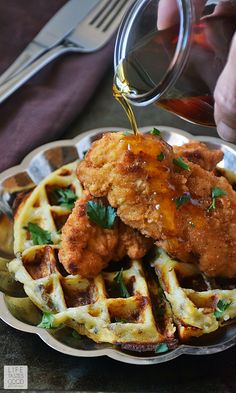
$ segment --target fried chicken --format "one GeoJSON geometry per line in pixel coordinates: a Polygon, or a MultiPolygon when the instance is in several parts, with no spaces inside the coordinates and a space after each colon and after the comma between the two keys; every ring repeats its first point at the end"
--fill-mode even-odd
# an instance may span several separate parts
{"type": "MultiPolygon", "coordinates": [[[[144,256],[153,244],[153,240],[144,237],[138,231],[128,227],[117,217],[114,228],[110,229],[105,229],[94,223],[89,219],[86,213],[86,208],[88,201],[95,199],[88,195],[77,201],[73,210],[62,230],[62,241],[61,248],[59,252],[59,259],[68,273],[73,274],[79,274],[84,277],[89,278],[95,277],[103,269],[104,269],[111,260],[118,261],[127,255],[132,259],[141,258],[144,256]]],[[[100,204],[105,202],[101,199],[100,204]]]]}
{"type": "Polygon", "coordinates": [[[181,146],[173,146],[174,153],[181,156],[191,162],[200,165],[204,169],[209,171],[213,171],[218,163],[223,159],[223,151],[214,149],[210,151],[207,146],[203,143],[198,141],[191,141],[181,146]]]}
{"type": "Polygon", "coordinates": [[[143,235],[151,237],[173,257],[186,262],[198,262],[201,270],[208,276],[236,277],[236,194],[227,180],[223,177],[216,177],[213,172],[204,169],[198,165],[180,157],[162,138],[152,135],[125,135],[120,132],[105,134],[101,140],[95,142],[86,155],[85,160],[79,163],[77,173],[80,180],[86,189],[95,197],[106,197],[111,205],[117,209],[117,214],[125,224],[140,231],[143,235]]]}

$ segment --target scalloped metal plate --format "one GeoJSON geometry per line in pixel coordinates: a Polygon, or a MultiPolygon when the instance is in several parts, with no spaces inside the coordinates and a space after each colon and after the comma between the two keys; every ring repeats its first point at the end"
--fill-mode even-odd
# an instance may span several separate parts
{"type": "MultiPolygon", "coordinates": [[[[88,357],[107,356],[125,363],[148,365],[169,361],[183,354],[196,355],[212,354],[226,350],[236,344],[236,325],[232,325],[213,336],[205,338],[205,342],[200,339],[191,345],[179,345],[176,349],[161,355],[131,353],[116,348],[108,344],[96,344],[87,339],[75,342],[64,331],[49,332],[34,326],[32,320],[38,316],[36,308],[23,294],[22,289],[17,293],[17,288],[16,293],[8,294],[0,292],[0,318],[9,325],[21,331],[37,334],[45,343],[54,349],[67,355],[88,357]],[[28,320],[26,317],[28,311],[28,320]]],[[[56,169],[65,164],[82,157],[93,141],[99,138],[104,132],[122,130],[118,128],[112,127],[110,128],[99,128],[86,132],[71,140],[65,140],[49,143],[38,148],[28,154],[21,164],[7,170],[0,175],[0,210],[3,212],[0,217],[0,230],[7,232],[6,228],[1,226],[11,214],[11,207],[16,193],[21,190],[26,190],[37,184],[46,176],[56,169]]],[[[224,151],[224,158],[219,166],[236,173],[236,147],[217,138],[202,136],[195,137],[188,133],[171,127],[161,126],[154,126],[161,130],[163,138],[171,145],[181,145],[193,138],[204,142],[211,148],[218,148],[224,151]]],[[[0,257],[10,258],[9,246],[6,250],[7,242],[3,241],[0,235],[0,257]]],[[[153,126],[141,128],[141,132],[148,132],[153,126]]],[[[1,267],[0,269],[0,281],[1,279],[1,267]]]]}

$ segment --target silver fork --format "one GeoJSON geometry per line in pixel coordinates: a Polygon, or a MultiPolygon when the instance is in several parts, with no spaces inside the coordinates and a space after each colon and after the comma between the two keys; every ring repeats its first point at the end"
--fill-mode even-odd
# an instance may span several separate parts
{"type": "Polygon", "coordinates": [[[0,104],[4,101],[45,66],[63,54],[71,52],[77,52],[82,53],[93,52],[102,48],[114,34],[127,10],[131,7],[135,0],[101,0],[99,4],[94,9],[78,26],[61,44],[51,49],[31,64],[19,72],[5,83],[0,86],[0,104]]]}

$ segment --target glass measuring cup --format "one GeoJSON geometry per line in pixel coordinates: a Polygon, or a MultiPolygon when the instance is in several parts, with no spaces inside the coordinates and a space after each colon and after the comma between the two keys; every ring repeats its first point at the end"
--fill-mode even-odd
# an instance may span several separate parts
{"type": "Polygon", "coordinates": [[[191,122],[208,126],[215,126],[214,117],[214,104],[213,93],[218,78],[226,62],[232,38],[236,28],[236,0],[138,0],[126,16],[119,30],[116,42],[114,59],[115,71],[114,85],[132,105],[143,106],[153,103],[170,111],[191,122]]]}

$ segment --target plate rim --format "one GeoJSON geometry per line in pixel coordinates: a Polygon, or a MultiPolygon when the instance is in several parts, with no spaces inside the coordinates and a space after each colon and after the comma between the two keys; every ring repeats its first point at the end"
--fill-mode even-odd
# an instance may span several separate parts
{"type": "MultiPolygon", "coordinates": [[[[86,350],[74,348],[60,342],[47,331],[21,321],[14,317],[9,310],[5,301],[6,295],[0,291],[0,319],[7,324],[16,329],[24,332],[36,334],[50,347],[57,351],[71,356],[84,357],[92,357],[107,356],[113,359],[126,363],[138,365],[149,365],[163,363],[174,359],[182,355],[201,355],[212,354],[226,350],[236,344],[236,334],[225,342],[206,346],[193,346],[185,344],[179,345],[176,349],[158,356],[137,356],[125,353],[115,348],[105,348],[90,350],[86,350]]],[[[100,127],[83,132],[71,139],[58,140],[44,144],[36,148],[27,154],[20,164],[14,166],[7,169],[0,174],[0,184],[7,178],[15,175],[20,172],[27,171],[30,163],[36,156],[45,151],[62,146],[75,146],[83,139],[88,136],[92,136],[101,133],[112,131],[128,131],[128,128],[118,127],[100,127]]],[[[199,140],[203,142],[210,142],[215,144],[224,145],[228,148],[232,149],[236,155],[236,146],[219,138],[209,136],[195,135],[177,128],[163,125],[152,125],[139,128],[141,132],[147,132],[156,127],[161,131],[174,132],[189,140],[199,140]]]]}

